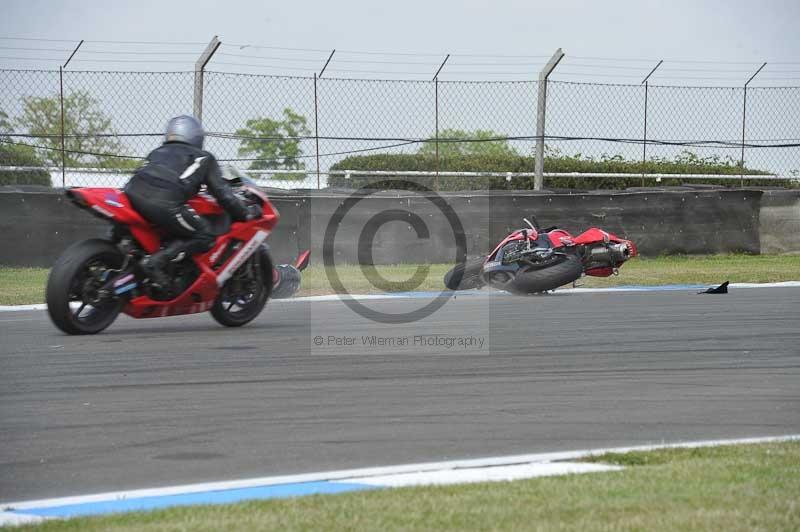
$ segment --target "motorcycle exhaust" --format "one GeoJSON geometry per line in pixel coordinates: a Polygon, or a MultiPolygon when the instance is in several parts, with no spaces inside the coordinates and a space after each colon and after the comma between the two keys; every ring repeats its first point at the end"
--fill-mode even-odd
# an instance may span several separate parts
{"type": "Polygon", "coordinates": [[[628,260],[631,256],[631,252],[627,244],[623,243],[616,243],[603,246],[597,246],[590,249],[589,254],[589,258],[591,262],[617,264],[628,260]]]}

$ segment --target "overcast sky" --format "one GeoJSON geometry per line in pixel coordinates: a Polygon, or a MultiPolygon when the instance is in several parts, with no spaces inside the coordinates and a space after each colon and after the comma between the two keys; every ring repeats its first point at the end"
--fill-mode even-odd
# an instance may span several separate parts
{"type": "MultiPolygon", "coordinates": [[[[796,0],[767,0],[744,2],[716,0],[630,0],[537,2],[505,0],[410,0],[391,2],[353,0],[270,2],[252,0],[132,1],[87,0],[66,2],[59,0],[3,0],[0,36],[87,41],[70,69],[159,70],[189,70],[203,45],[123,45],[90,41],[158,41],[206,43],[215,34],[225,43],[208,68],[218,70],[309,75],[322,67],[327,54],[321,50],[338,49],[326,75],[341,77],[397,77],[420,79],[431,78],[446,53],[454,54],[440,79],[530,79],[558,46],[567,54],[553,79],[613,81],[638,84],[658,58],[667,60],[652,80],[702,85],[741,85],[763,60],[772,63],[760,74],[761,84],[800,85],[800,3],[796,0]],[[300,51],[233,47],[232,43],[320,50],[300,51]],[[354,54],[346,51],[404,52],[434,55],[378,55],[354,54]],[[718,61],[726,63],[676,63],[677,60],[718,61]],[[544,57],[477,57],[471,54],[544,57]],[[137,55],[159,51],[172,55],[137,55]],[[618,59],[647,59],[643,63],[618,59]]],[[[73,43],[1,40],[0,68],[51,68],[68,56],[73,43]],[[47,48],[39,51],[15,50],[8,48],[47,48]],[[43,58],[47,60],[6,58],[43,58]]]]}

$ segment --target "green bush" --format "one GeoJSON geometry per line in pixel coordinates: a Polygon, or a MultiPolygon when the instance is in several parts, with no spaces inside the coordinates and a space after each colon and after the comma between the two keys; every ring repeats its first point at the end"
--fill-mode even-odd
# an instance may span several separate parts
{"type": "Polygon", "coordinates": [[[4,144],[0,144],[0,186],[5,185],[32,185],[51,186],[51,176],[46,170],[17,171],[3,170],[1,166],[42,166],[42,161],[38,159],[32,149],[28,149],[27,147],[4,144]]]}
{"type": "MultiPolygon", "coordinates": [[[[555,155],[545,157],[545,172],[582,173],[603,173],[609,175],[598,177],[545,177],[545,187],[552,189],[618,189],[643,186],[668,186],[685,184],[682,179],[663,179],[660,183],[645,174],[689,174],[738,175],[743,172],[737,162],[717,157],[700,158],[690,152],[684,152],[673,160],[655,158],[646,162],[626,160],[621,156],[595,158],[591,157],[555,155]],[[626,176],[621,179],[615,176],[626,176]]],[[[533,173],[535,158],[513,154],[469,154],[440,158],[439,171],[533,173]]],[[[433,154],[378,154],[348,157],[331,166],[330,171],[354,170],[361,171],[436,171],[436,160],[433,154]]],[[[488,189],[511,190],[533,189],[534,177],[514,177],[509,183],[504,176],[463,177],[439,176],[439,190],[484,190],[488,189]]],[[[397,184],[396,188],[420,189],[424,187],[435,189],[435,177],[382,176],[356,175],[347,179],[341,175],[331,175],[328,186],[352,188],[369,187],[380,180],[410,181],[410,185],[397,184]]],[[[789,180],[781,181],[745,179],[745,186],[798,186],[789,180]]],[[[707,178],[702,180],[685,180],[685,182],[739,187],[740,181],[707,178]]],[[[746,168],[743,173],[753,175],[767,175],[767,172],[746,168]]]]}

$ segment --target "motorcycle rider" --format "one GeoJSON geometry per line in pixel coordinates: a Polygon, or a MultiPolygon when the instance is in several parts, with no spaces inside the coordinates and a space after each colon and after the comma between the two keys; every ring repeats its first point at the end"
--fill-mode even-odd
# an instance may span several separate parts
{"type": "Polygon", "coordinates": [[[262,217],[261,207],[255,205],[247,206],[233,194],[231,188],[221,175],[220,167],[212,154],[202,149],[205,133],[199,121],[192,116],[182,115],[170,119],[167,125],[163,144],[148,154],[146,164],[139,168],[125,186],[124,190],[135,210],[151,223],[166,231],[170,237],[174,237],[167,246],[141,260],[140,266],[151,282],[163,289],[168,288],[170,280],[163,269],[169,261],[180,261],[186,256],[208,251],[214,246],[216,239],[208,222],[198,215],[187,202],[204,185],[231,217],[240,221],[262,217]]]}

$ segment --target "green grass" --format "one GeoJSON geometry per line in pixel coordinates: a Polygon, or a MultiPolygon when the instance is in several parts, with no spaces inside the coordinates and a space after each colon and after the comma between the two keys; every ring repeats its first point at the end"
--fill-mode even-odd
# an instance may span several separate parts
{"type": "Polygon", "coordinates": [[[726,255],[692,256],[669,256],[653,258],[635,258],[621,267],[620,275],[606,278],[585,277],[579,281],[588,287],[598,287],[628,285],[701,284],[718,284],[726,280],[735,283],[747,282],[760,283],[800,280],[800,255],[753,255],[732,254],[726,255]]]}
{"type": "Polygon", "coordinates": [[[200,506],[52,522],[14,530],[77,531],[284,530],[566,530],[728,531],[749,530],[790,531],[800,529],[800,442],[691,449],[678,449],[594,458],[631,466],[622,471],[532,479],[523,481],[382,490],[269,501],[257,501],[225,506],[200,506]]]}
{"type": "Polygon", "coordinates": [[[44,293],[49,269],[39,268],[22,268],[0,267],[0,305],[15,305],[40,303],[44,301],[44,293]]]}
{"type": "MultiPolygon", "coordinates": [[[[373,285],[358,265],[348,265],[336,267],[335,272],[345,289],[350,293],[377,293],[387,291],[439,291],[444,289],[443,280],[444,275],[453,266],[446,264],[434,264],[430,265],[405,265],[375,266],[376,272],[386,280],[396,284],[394,290],[383,290],[373,285]],[[421,284],[411,280],[419,266],[425,274],[421,279],[421,284]]],[[[300,295],[306,295],[329,294],[335,292],[329,280],[334,270],[330,267],[326,275],[326,269],[322,266],[310,266],[303,274],[301,289],[300,295]]]]}
{"type": "MultiPolygon", "coordinates": [[[[607,278],[584,277],[580,282],[584,287],[604,287],[624,285],[702,284],[718,284],[726,280],[733,282],[772,282],[792,280],[800,280],[800,255],[714,255],[710,256],[675,256],[652,258],[637,258],[622,266],[620,275],[607,278]]],[[[42,303],[47,275],[47,269],[0,267],[0,305],[42,303]]],[[[443,289],[442,278],[452,265],[434,264],[420,266],[426,272],[420,283],[409,281],[419,266],[413,265],[378,266],[376,270],[381,276],[396,284],[388,291],[405,291],[410,290],[437,291],[443,289]]],[[[344,287],[351,293],[375,293],[385,291],[378,286],[374,286],[358,266],[338,266],[336,271],[344,287]]],[[[323,266],[311,266],[304,272],[300,296],[309,295],[329,294],[334,292],[323,266]]]]}

